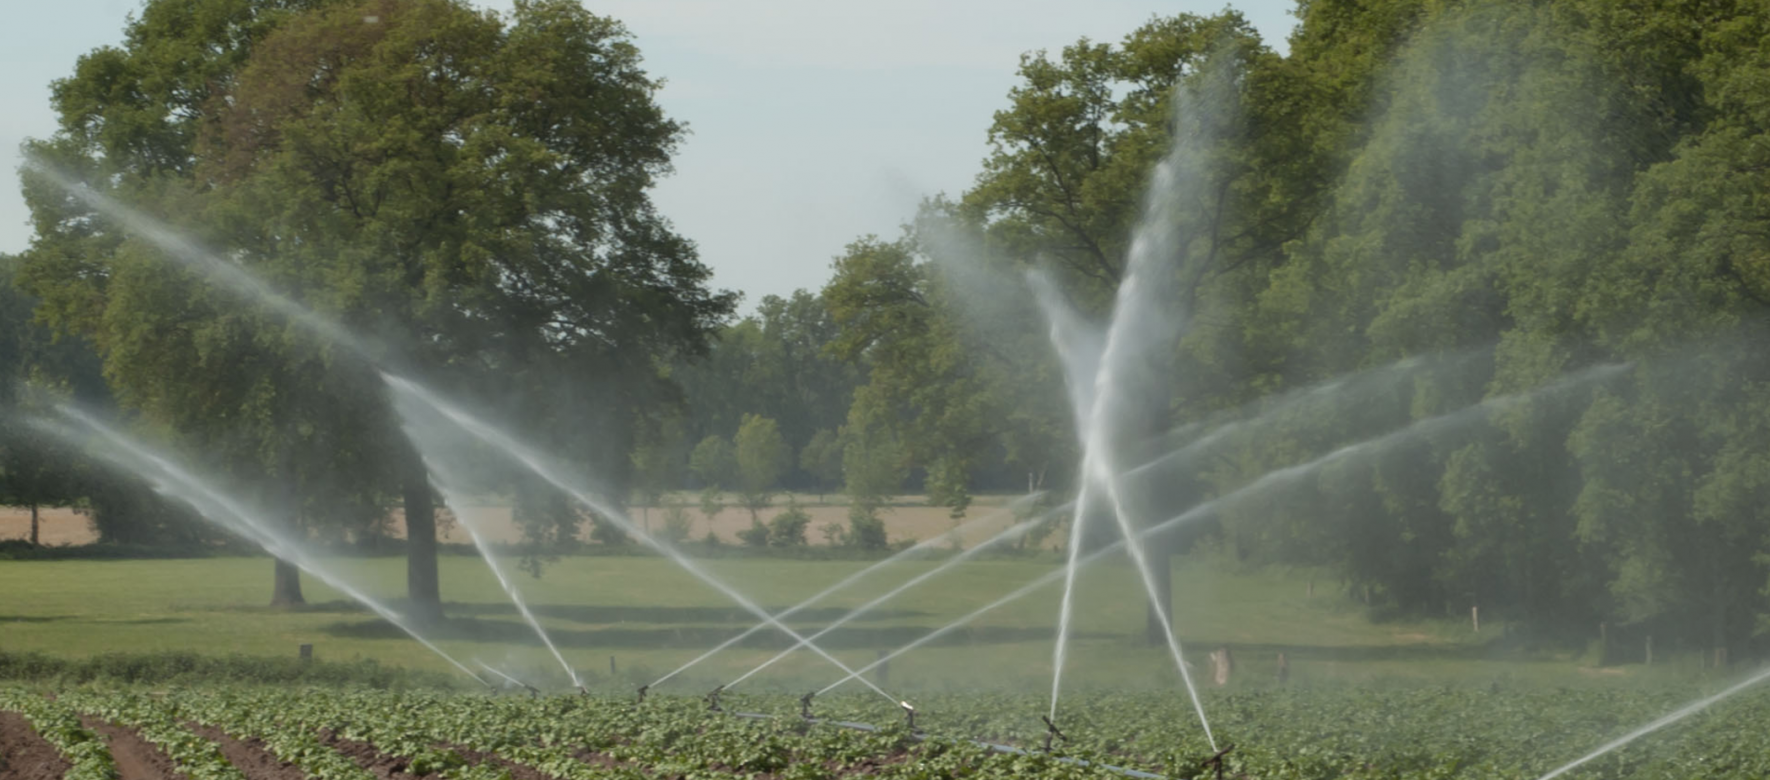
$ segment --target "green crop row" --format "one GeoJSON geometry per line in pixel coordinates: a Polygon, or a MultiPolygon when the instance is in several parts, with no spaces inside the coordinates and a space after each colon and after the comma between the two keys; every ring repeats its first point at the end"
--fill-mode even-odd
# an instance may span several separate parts
{"type": "MultiPolygon", "coordinates": [[[[67,693],[55,699],[0,687],[0,708],[19,710],[76,763],[76,780],[105,780],[115,775],[104,743],[78,724],[82,710],[135,728],[166,751],[191,780],[240,780],[213,745],[185,727],[194,720],[242,739],[258,738],[270,752],[322,780],[368,780],[373,776],[337,750],[340,740],[366,743],[402,761],[413,774],[435,773],[451,780],[488,780],[509,776],[508,761],[562,780],[755,777],[808,780],[864,775],[882,778],[1116,778],[1120,766],[1178,779],[1214,775],[1202,762],[1215,751],[1184,693],[1086,693],[1066,696],[1056,714],[1065,735],[1044,752],[1046,700],[1034,694],[936,694],[919,700],[916,733],[893,704],[857,694],[814,701],[815,723],[801,719],[798,697],[776,694],[727,696],[725,707],[770,715],[756,719],[711,712],[699,698],[654,695],[646,701],[567,695],[539,697],[218,685],[149,696],[125,691],[67,693]],[[827,720],[875,723],[877,730],[841,729],[827,720]],[[1022,748],[1026,753],[997,752],[979,741],[1022,748]]],[[[1392,690],[1276,689],[1205,697],[1217,747],[1235,746],[1227,758],[1228,775],[1266,780],[1438,780],[1452,778],[1531,780],[1694,698],[1693,690],[1420,688],[1392,690]]],[[[1740,780],[1770,777],[1770,695],[1747,693],[1580,767],[1568,780],[1698,777],[1740,780]]]]}
{"type": "Polygon", "coordinates": [[[72,765],[63,780],[117,780],[118,773],[108,745],[100,736],[82,726],[79,711],[62,701],[19,689],[0,688],[0,709],[20,712],[37,733],[54,745],[72,765]]]}

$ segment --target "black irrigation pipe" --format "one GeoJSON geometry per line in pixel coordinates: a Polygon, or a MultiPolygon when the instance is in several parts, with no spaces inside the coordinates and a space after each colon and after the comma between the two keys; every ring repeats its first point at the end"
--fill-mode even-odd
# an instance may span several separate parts
{"type": "MultiPolygon", "coordinates": [[[[1068,757],[1052,757],[1056,762],[1085,767],[1094,767],[1141,780],[1168,780],[1166,776],[1134,769],[1068,757]]],[[[866,723],[812,718],[804,718],[805,722],[876,733],[881,730],[878,726],[866,723]]],[[[1035,755],[1034,751],[1003,744],[968,739],[963,740],[997,753],[1021,755],[1035,755]]],[[[762,720],[774,720],[782,716],[761,713],[739,712],[725,712],[734,717],[762,720]]],[[[929,739],[925,733],[917,731],[910,735],[913,740],[922,741],[929,739]]]]}

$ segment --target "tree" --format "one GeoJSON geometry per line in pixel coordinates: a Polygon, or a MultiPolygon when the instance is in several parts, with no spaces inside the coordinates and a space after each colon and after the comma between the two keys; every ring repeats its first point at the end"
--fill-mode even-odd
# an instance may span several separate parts
{"type": "MultiPolygon", "coordinates": [[[[130,27],[127,45],[88,54],[54,93],[62,129],[32,152],[127,201],[150,203],[225,254],[358,331],[377,334],[406,372],[465,388],[522,375],[536,392],[510,405],[546,445],[625,490],[636,413],[663,398],[657,360],[699,352],[735,298],[706,290],[707,269],[653,209],[647,192],[683,133],[651,100],[655,90],[622,26],[565,1],[524,2],[505,21],[450,0],[256,3],[246,0],[154,1],[130,27]]],[[[167,269],[159,257],[41,180],[26,184],[39,235],[26,257],[26,281],[57,328],[92,335],[125,402],[217,453],[224,434],[239,445],[220,460],[302,497],[301,518],[333,522],[334,514],[304,504],[322,492],[362,505],[402,496],[409,536],[408,591],[415,610],[438,611],[432,494],[419,455],[400,437],[374,370],[287,327],[287,323],[167,269]]]]}
{"type": "Polygon", "coordinates": [[[689,468],[706,488],[715,490],[733,485],[738,473],[737,452],[730,440],[717,436],[708,436],[700,441],[691,452],[689,460],[689,468]]]}
{"type": "Polygon", "coordinates": [[[836,432],[828,428],[818,429],[801,451],[799,464],[802,471],[812,476],[822,501],[824,491],[839,484],[842,477],[842,448],[836,432]]]}
{"type": "Polygon", "coordinates": [[[778,426],[772,419],[755,415],[745,415],[735,439],[735,455],[738,486],[744,503],[755,520],[758,511],[768,505],[771,492],[778,484],[781,478],[792,466],[791,450],[781,436],[778,426]]]}
{"type": "Polygon", "coordinates": [[[29,544],[40,544],[40,508],[44,506],[69,505],[82,496],[81,462],[62,445],[28,424],[25,416],[44,412],[18,396],[23,383],[32,378],[49,379],[42,373],[55,370],[54,362],[67,362],[68,354],[85,345],[76,343],[56,345],[45,330],[29,322],[34,302],[11,283],[16,266],[12,257],[0,255],[0,506],[26,507],[30,516],[29,544]]]}

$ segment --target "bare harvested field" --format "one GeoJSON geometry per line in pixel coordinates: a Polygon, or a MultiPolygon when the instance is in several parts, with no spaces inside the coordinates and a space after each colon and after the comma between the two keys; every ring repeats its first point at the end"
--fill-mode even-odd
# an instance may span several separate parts
{"type": "MultiPolygon", "coordinates": [[[[946,532],[964,520],[954,521],[945,508],[905,502],[880,510],[891,541],[908,539],[918,541],[946,532]]],[[[40,540],[45,545],[67,545],[91,543],[97,538],[87,517],[70,508],[40,509],[40,540]]],[[[985,497],[971,507],[965,519],[995,515],[993,519],[963,533],[961,544],[967,546],[987,538],[1014,523],[1001,498],[985,497]]],[[[847,505],[801,503],[801,507],[811,518],[806,540],[815,546],[828,544],[825,526],[847,527],[847,505]]],[[[491,539],[501,542],[520,542],[520,530],[513,524],[510,507],[503,505],[474,506],[491,539]]],[[[749,511],[733,506],[717,514],[710,527],[723,543],[738,544],[738,532],[751,526],[749,511]]],[[[29,538],[29,512],[21,508],[0,507],[0,540],[29,538]]],[[[658,508],[632,507],[632,520],[658,532],[663,528],[666,511],[658,508]]],[[[684,507],[691,521],[690,541],[701,541],[708,535],[709,523],[698,507],[684,507]]],[[[447,542],[472,543],[464,528],[444,517],[441,537],[447,542]]],[[[404,536],[403,514],[396,509],[389,518],[392,535],[404,536]]],[[[780,503],[758,512],[758,519],[765,524],[785,507],[780,503]]]]}

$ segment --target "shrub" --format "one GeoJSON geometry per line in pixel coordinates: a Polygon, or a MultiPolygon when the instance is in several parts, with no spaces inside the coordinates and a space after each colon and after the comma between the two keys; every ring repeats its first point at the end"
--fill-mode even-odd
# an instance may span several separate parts
{"type": "Polygon", "coordinates": [[[807,544],[806,531],[810,523],[810,515],[794,503],[790,504],[770,521],[768,529],[768,545],[776,547],[802,547],[807,544]]]}
{"type": "Polygon", "coordinates": [[[738,537],[743,544],[753,547],[767,547],[769,540],[769,528],[753,518],[752,525],[748,528],[738,532],[738,537]]]}
{"type": "Polygon", "coordinates": [[[668,542],[673,544],[682,542],[688,538],[692,530],[692,519],[684,506],[672,503],[664,512],[662,531],[663,538],[668,542]]]}
{"type": "Polygon", "coordinates": [[[871,550],[883,550],[889,545],[883,521],[877,517],[877,511],[869,506],[857,504],[850,507],[849,516],[849,530],[847,536],[848,543],[862,549],[871,550]]]}

